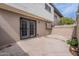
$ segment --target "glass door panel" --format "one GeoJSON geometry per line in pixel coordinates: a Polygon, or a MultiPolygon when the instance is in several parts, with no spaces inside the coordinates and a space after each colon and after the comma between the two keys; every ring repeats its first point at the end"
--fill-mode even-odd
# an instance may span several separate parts
{"type": "Polygon", "coordinates": [[[30,21],[30,36],[33,37],[36,35],[36,26],[35,21],[30,21]]]}
{"type": "Polygon", "coordinates": [[[36,21],[34,21],[23,18],[22,20],[21,18],[20,27],[21,27],[20,30],[21,33],[20,34],[22,39],[26,38],[33,37],[36,35],[36,21]]]}

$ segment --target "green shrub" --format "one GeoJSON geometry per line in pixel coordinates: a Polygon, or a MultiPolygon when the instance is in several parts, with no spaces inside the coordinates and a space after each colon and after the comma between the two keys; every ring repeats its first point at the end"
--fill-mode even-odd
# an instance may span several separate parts
{"type": "Polygon", "coordinates": [[[70,18],[65,17],[61,18],[61,20],[59,22],[60,25],[64,25],[65,24],[69,25],[74,23],[74,20],[70,18]]]}
{"type": "Polygon", "coordinates": [[[76,39],[70,39],[72,40],[67,40],[67,44],[69,44],[71,46],[78,46],[78,40],[76,39]]]}

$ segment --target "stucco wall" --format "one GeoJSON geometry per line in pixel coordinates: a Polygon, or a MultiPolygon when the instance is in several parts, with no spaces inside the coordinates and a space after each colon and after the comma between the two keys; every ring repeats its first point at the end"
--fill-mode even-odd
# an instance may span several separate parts
{"type": "Polygon", "coordinates": [[[15,42],[19,40],[20,39],[19,35],[20,37],[19,32],[19,15],[12,13],[11,13],[7,11],[1,10],[0,8],[0,47],[4,45],[6,45],[12,42],[15,42]]]}
{"type": "Polygon", "coordinates": [[[51,13],[46,10],[45,9],[45,3],[7,3],[7,5],[11,6],[16,8],[30,13],[38,16],[42,17],[51,21],[54,21],[54,10],[52,6],[48,4],[51,8],[51,13]]]}
{"type": "MultiPolygon", "coordinates": [[[[29,17],[18,14],[14,13],[4,10],[0,9],[0,46],[3,45],[10,43],[10,42],[14,42],[20,40],[20,17],[28,18],[29,17]]],[[[46,29],[45,21],[40,21],[40,24],[38,20],[36,20],[37,22],[37,35],[41,36],[44,35],[49,34],[50,31],[46,29]]],[[[31,19],[34,20],[36,19],[31,19]]]]}
{"type": "Polygon", "coordinates": [[[40,36],[51,34],[51,30],[47,29],[46,28],[46,22],[42,21],[39,21],[38,19],[37,24],[37,35],[40,36]]]}

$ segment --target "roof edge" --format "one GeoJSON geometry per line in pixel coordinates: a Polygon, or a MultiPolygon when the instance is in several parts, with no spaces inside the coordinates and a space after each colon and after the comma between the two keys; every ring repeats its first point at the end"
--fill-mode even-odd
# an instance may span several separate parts
{"type": "Polygon", "coordinates": [[[49,4],[53,7],[54,7],[55,10],[54,10],[60,17],[64,17],[63,16],[60,11],[56,8],[54,4],[50,3],[49,4]]]}
{"type": "Polygon", "coordinates": [[[38,16],[28,12],[21,10],[18,9],[11,6],[4,3],[1,3],[0,6],[0,8],[8,11],[20,14],[30,17],[32,17],[32,18],[45,21],[52,22],[51,20],[47,19],[43,18],[45,17],[38,16]]]}

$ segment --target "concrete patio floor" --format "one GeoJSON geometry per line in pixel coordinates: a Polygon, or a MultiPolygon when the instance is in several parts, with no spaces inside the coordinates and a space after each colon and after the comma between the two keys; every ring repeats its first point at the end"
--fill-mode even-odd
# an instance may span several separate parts
{"type": "Polygon", "coordinates": [[[67,43],[62,40],[58,40],[61,39],[65,39],[65,38],[60,36],[59,38],[56,37],[60,35],[52,36],[52,38],[50,34],[49,36],[38,38],[27,40],[22,41],[18,42],[19,46],[26,52],[30,54],[28,55],[35,56],[42,56],[40,55],[45,56],[49,56],[47,55],[52,56],[58,56],[56,55],[60,56],[58,55],[65,56],[70,56],[71,55],[68,49],[69,49],[67,44],[65,44],[67,43]]]}
{"type": "MultiPolygon", "coordinates": [[[[45,36],[41,37],[34,38],[23,40],[19,40],[21,41],[17,42],[15,46],[18,45],[20,48],[21,49],[26,53],[28,53],[28,55],[33,56],[72,56],[70,52],[69,51],[69,47],[66,43],[65,41],[71,38],[73,30],[73,28],[59,28],[57,27],[52,30],[52,34],[50,35],[45,36]]],[[[2,50],[5,51],[5,52],[10,49],[11,48],[11,49],[15,49],[15,52],[17,52],[17,55],[19,54],[22,55],[20,53],[22,52],[18,53],[17,51],[18,51],[18,49],[16,50],[16,48],[12,47],[9,48],[7,48],[7,50],[5,49],[2,50]]],[[[10,51],[11,53],[13,50],[10,51]]],[[[9,54],[9,50],[8,52],[9,54]]],[[[26,55],[25,53],[24,55],[26,55]]]]}
{"type": "Polygon", "coordinates": [[[52,34],[50,35],[44,36],[42,37],[29,39],[27,40],[19,41],[18,44],[25,52],[29,53],[29,55],[36,56],[71,56],[71,53],[69,51],[69,47],[66,43],[65,41],[71,38],[73,32],[73,28],[71,27],[72,28],[68,27],[69,28],[64,27],[60,28],[61,27],[55,27],[54,29],[53,27],[52,34]]]}

